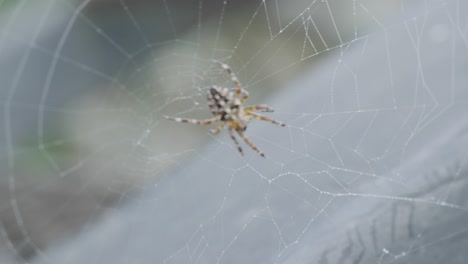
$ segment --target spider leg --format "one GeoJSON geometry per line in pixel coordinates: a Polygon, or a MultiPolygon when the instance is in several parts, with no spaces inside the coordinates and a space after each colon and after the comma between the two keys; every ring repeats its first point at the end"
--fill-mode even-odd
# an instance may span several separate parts
{"type": "Polygon", "coordinates": [[[255,111],[270,112],[274,112],[274,109],[266,105],[262,104],[263,105],[248,106],[243,109],[246,111],[255,111]]]}
{"type": "Polygon", "coordinates": [[[238,141],[234,135],[233,132],[233,128],[230,126],[229,125],[228,131],[229,135],[231,138],[235,143],[238,149],[242,156],[243,154],[244,156],[243,151],[238,141]]]}
{"type": "Polygon", "coordinates": [[[236,131],[239,135],[245,142],[247,145],[258,153],[261,155],[259,156],[265,157],[265,154],[256,147],[243,133],[240,129],[236,129],[236,131]]]}
{"type": "Polygon", "coordinates": [[[246,90],[242,90],[241,95],[242,93],[242,96],[240,100],[241,100],[241,103],[244,103],[248,98],[249,94],[246,90]]]}
{"type": "Polygon", "coordinates": [[[182,123],[188,123],[200,125],[207,125],[215,123],[219,120],[217,117],[209,119],[202,120],[194,119],[187,119],[175,117],[164,116],[166,119],[182,123]]]}
{"type": "Polygon", "coordinates": [[[236,88],[236,96],[240,96],[242,93],[243,95],[241,100],[245,101],[247,99],[248,95],[248,94],[242,87],[237,77],[232,71],[230,67],[226,64],[216,60],[213,60],[214,62],[219,64],[230,76],[232,82],[235,84],[236,88]]]}
{"type": "Polygon", "coordinates": [[[246,115],[256,119],[259,120],[270,122],[274,124],[280,125],[281,126],[285,126],[285,124],[280,122],[267,117],[255,114],[250,112],[246,112],[246,115]]]}
{"type": "Polygon", "coordinates": [[[216,129],[211,129],[210,132],[211,133],[214,135],[218,134],[224,127],[226,124],[226,122],[222,122],[216,129]]]}

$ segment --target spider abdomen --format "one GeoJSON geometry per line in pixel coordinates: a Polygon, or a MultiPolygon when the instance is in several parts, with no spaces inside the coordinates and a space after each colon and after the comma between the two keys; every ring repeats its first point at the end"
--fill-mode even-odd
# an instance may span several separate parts
{"type": "Polygon", "coordinates": [[[241,103],[239,99],[235,96],[234,92],[228,90],[228,88],[213,86],[208,94],[208,101],[209,107],[213,115],[219,117],[221,121],[232,121],[237,119],[237,117],[241,103]]]}

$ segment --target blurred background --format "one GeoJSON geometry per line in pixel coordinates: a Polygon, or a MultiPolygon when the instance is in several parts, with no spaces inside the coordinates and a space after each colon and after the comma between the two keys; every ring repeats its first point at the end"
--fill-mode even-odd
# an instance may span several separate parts
{"type": "MultiPolygon", "coordinates": [[[[105,212],[111,211],[134,199],[135,195],[152,188],[173,169],[183,170],[188,158],[204,159],[200,153],[207,142],[217,145],[233,144],[225,136],[215,137],[209,135],[206,127],[180,125],[162,119],[163,115],[206,119],[210,115],[206,103],[206,89],[212,84],[232,86],[227,75],[211,60],[216,59],[229,64],[251,95],[249,101],[255,104],[284,91],[305,70],[320,66],[321,61],[346,49],[352,42],[363,41],[375,31],[385,31],[394,24],[403,24],[415,16],[445,6],[449,1],[407,1],[354,1],[344,0],[322,1],[301,0],[285,1],[276,0],[260,1],[241,0],[231,1],[209,0],[0,0],[0,254],[5,260],[22,263],[87,229],[105,212]]],[[[444,41],[450,32],[442,25],[429,32],[435,41],[444,41]]],[[[284,113],[298,116],[321,112],[305,108],[303,112],[284,113]]],[[[336,113],[339,108],[326,110],[336,113]]]]}

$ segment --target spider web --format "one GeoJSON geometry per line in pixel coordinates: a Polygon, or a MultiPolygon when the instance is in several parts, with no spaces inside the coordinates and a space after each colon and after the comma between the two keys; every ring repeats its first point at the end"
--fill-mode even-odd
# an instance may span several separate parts
{"type": "Polygon", "coordinates": [[[462,263],[466,258],[468,206],[466,202],[468,87],[468,6],[461,0],[420,1],[298,0],[223,1],[207,0],[180,1],[0,0],[0,93],[2,112],[0,123],[0,259],[2,263],[376,263],[462,263]],[[254,120],[245,133],[267,156],[263,158],[241,142],[245,155],[241,156],[225,131],[216,136],[207,133],[210,128],[167,121],[163,116],[204,119],[210,117],[205,95],[212,84],[234,88],[227,74],[213,60],[228,63],[250,95],[247,104],[268,104],[277,111],[265,115],[288,124],[285,128],[254,120]]]}

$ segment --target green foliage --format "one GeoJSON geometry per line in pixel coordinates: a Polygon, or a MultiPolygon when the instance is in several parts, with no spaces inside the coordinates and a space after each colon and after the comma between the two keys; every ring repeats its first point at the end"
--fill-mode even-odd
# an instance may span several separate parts
{"type": "Polygon", "coordinates": [[[17,0],[0,0],[0,13],[4,12],[8,10],[18,2],[17,0]]]}

